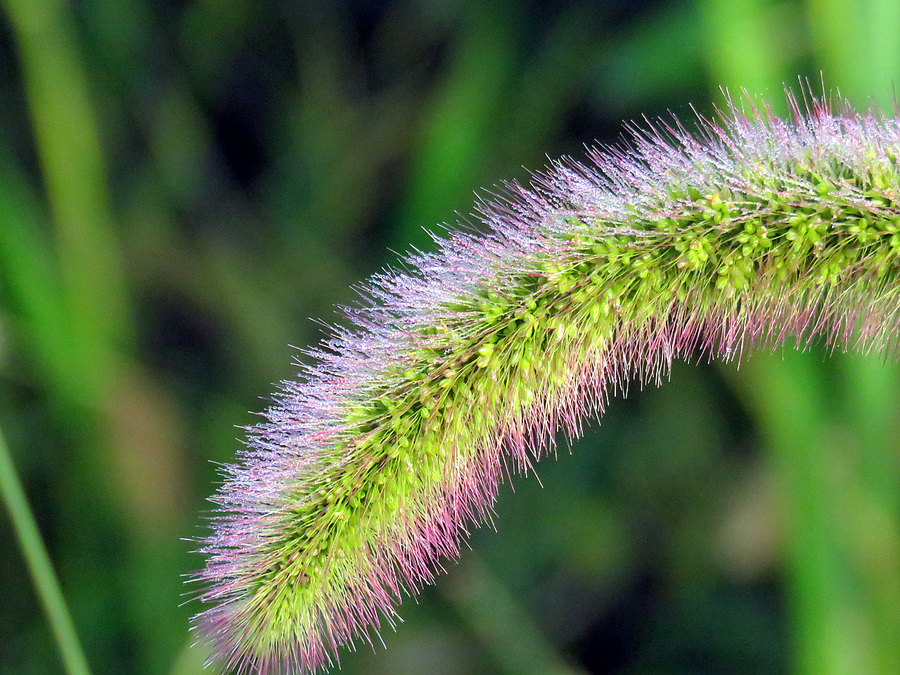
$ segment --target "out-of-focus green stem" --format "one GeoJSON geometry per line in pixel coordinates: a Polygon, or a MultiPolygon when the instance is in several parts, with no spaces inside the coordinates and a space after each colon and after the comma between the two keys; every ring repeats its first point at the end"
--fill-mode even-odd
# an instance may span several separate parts
{"type": "Polygon", "coordinates": [[[785,561],[789,579],[795,630],[796,672],[812,675],[849,675],[862,672],[878,672],[875,636],[859,586],[859,571],[855,564],[852,537],[847,531],[846,522],[853,505],[848,486],[856,486],[856,476],[847,475],[844,452],[835,452],[836,437],[828,431],[826,389],[817,377],[821,364],[821,356],[812,352],[792,353],[783,360],[774,354],[762,352],[752,355],[731,378],[740,396],[753,411],[769,450],[774,471],[781,487],[786,521],[785,561]]]}
{"type": "Polygon", "coordinates": [[[88,83],[76,45],[74,26],[65,6],[60,0],[2,0],[18,47],[27,96],[57,239],[59,260],[70,311],[73,358],[91,364],[92,376],[85,383],[99,399],[115,364],[110,353],[112,344],[128,335],[130,323],[123,272],[107,193],[106,174],[97,125],[90,99],[88,83]]]}
{"type": "Polygon", "coordinates": [[[491,142],[490,123],[505,102],[504,93],[513,71],[516,46],[513,40],[514,30],[510,17],[504,15],[503,3],[482,1],[465,3],[468,21],[444,80],[431,103],[420,147],[414,158],[408,197],[399,218],[397,233],[404,248],[411,245],[428,251],[433,245],[429,236],[422,229],[422,224],[440,222],[453,209],[453,202],[469,195],[470,187],[479,169],[479,159],[485,155],[485,146],[491,142]]]}
{"type": "Polygon", "coordinates": [[[893,0],[807,0],[805,6],[813,51],[818,63],[822,67],[826,86],[837,88],[858,107],[879,104],[887,109],[890,105],[893,85],[900,67],[900,42],[896,38],[900,25],[900,4],[893,0]]]}
{"type": "Polygon", "coordinates": [[[707,61],[713,80],[736,95],[743,89],[755,96],[768,93],[767,99],[773,105],[778,106],[782,104],[778,94],[790,72],[786,50],[779,48],[777,31],[773,30],[773,20],[769,3],[758,0],[701,0],[698,5],[705,30],[703,31],[707,61]]]}
{"type": "Polygon", "coordinates": [[[87,675],[89,670],[56,576],[14,466],[11,456],[0,429],[0,493],[8,510],[37,592],[54,634],[66,671],[71,675],[87,675]]]}
{"type": "Polygon", "coordinates": [[[857,564],[866,594],[880,673],[900,673],[900,652],[896,649],[900,641],[900,490],[900,455],[897,450],[898,393],[900,389],[897,364],[887,364],[877,356],[844,355],[841,359],[845,381],[847,420],[852,422],[859,445],[859,496],[857,508],[847,515],[848,529],[852,537],[857,564]]]}

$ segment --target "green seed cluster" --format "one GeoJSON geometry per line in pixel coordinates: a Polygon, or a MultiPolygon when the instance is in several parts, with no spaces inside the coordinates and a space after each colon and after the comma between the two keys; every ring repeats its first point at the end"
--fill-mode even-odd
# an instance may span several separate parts
{"type": "Polygon", "coordinates": [[[398,384],[347,417],[353,438],[334,447],[334,462],[315,477],[315,484],[301,484],[284,515],[285,532],[274,565],[259,576],[258,591],[270,603],[272,590],[291,588],[277,599],[292,605],[303,602],[299,589],[322,589],[326,574],[351,573],[356,565],[340,565],[338,560],[358,556],[370,537],[378,536],[405,506],[436,499],[448,482],[465,477],[478,457],[469,456],[496,426],[498,402],[505,407],[503,418],[524,419],[538,395],[553,401],[570,374],[568,364],[591,351],[600,353],[622,326],[634,327],[651,319],[691,294],[705,296],[709,304],[750,291],[761,274],[780,285],[836,286],[859,273],[859,261],[875,261],[876,277],[896,276],[900,254],[900,216],[896,205],[886,194],[886,186],[897,185],[897,173],[866,175],[866,183],[841,169],[830,175],[797,172],[794,184],[773,184],[764,196],[726,193],[671,195],[679,215],[628,223],[641,234],[622,236],[605,235],[611,224],[580,219],[573,226],[568,260],[539,263],[519,287],[457,300],[464,316],[478,316],[477,322],[433,328],[446,346],[413,352],[398,384]]]}
{"type": "MultiPolygon", "coordinates": [[[[734,137],[729,145],[705,158],[712,167],[666,177],[647,169],[657,181],[623,207],[602,209],[553,194],[535,219],[554,223],[542,233],[547,243],[523,254],[516,272],[485,269],[483,281],[439,305],[411,332],[365,396],[348,405],[334,440],[287,488],[264,528],[248,575],[231,595],[243,644],[228,647],[251,654],[233,661],[267,668],[291,663],[310,670],[390,613],[398,591],[411,591],[430,579],[439,557],[454,554],[468,523],[487,517],[498,485],[508,467],[525,471],[561,421],[574,434],[581,414],[603,407],[606,390],[630,377],[657,379],[675,358],[699,349],[728,354],[734,345],[775,343],[784,336],[776,322],[790,322],[798,340],[820,332],[840,347],[855,339],[882,348],[895,325],[900,263],[900,172],[896,148],[873,144],[867,156],[848,159],[813,146],[805,153],[741,153],[734,137]]],[[[676,152],[656,141],[654,148],[676,152]]]]}

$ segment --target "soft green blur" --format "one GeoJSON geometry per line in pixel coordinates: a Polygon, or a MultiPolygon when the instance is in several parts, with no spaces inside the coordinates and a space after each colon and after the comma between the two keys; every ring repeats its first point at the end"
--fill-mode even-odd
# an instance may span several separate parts
{"type": "MultiPolygon", "coordinates": [[[[316,343],[323,329],[308,316],[340,321],[332,306],[354,302],[354,286],[410,249],[431,246],[428,230],[455,223],[502,179],[526,180],[552,156],[583,156],[583,143],[617,141],[622,121],[672,112],[690,127],[693,111],[712,117],[726,87],[787,112],[782,85],[840,92],[858,107],[893,105],[894,80],[900,78],[900,4],[892,0],[735,0],[515,2],[511,0],[277,1],[224,0],[3,0],[0,42],[0,420],[93,673],[200,673],[205,654],[192,646],[187,621],[199,608],[183,578],[203,565],[194,540],[204,535],[220,463],[232,461],[245,425],[253,424],[277,381],[293,377],[300,347],[316,343]]],[[[612,397],[602,423],[537,467],[539,472],[502,488],[492,525],[473,532],[472,547],[435,585],[401,607],[404,622],[382,634],[386,646],[345,653],[343,673],[456,674],[497,673],[900,673],[900,369],[880,355],[829,354],[813,344],[800,353],[789,347],[729,364],[677,364],[670,381],[612,397]]],[[[0,675],[59,673],[63,666],[6,511],[0,515],[0,675]]]]}

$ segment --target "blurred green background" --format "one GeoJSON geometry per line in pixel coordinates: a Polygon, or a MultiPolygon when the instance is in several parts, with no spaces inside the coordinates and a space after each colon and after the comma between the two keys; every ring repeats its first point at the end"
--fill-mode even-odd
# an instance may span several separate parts
{"type": "MultiPolygon", "coordinates": [[[[316,343],[324,331],[308,317],[340,321],[332,306],[354,301],[353,287],[410,248],[431,244],[423,229],[469,214],[476,189],[527,177],[554,156],[584,157],[583,144],[620,139],[620,121],[673,112],[690,125],[693,112],[712,115],[723,86],[768,96],[776,111],[786,111],[781,83],[838,89],[858,107],[891,106],[900,68],[900,4],[893,0],[623,0],[550,2],[493,0],[128,0],[2,0],[0,28],[0,420],[94,673],[200,673],[204,654],[190,645],[188,618],[200,608],[185,595],[183,577],[204,564],[192,540],[204,535],[219,463],[230,461],[240,446],[238,425],[253,424],[277,381],[293,377],[299,347],[316,343]]],[[[815,347],[746,357],[742,364],[678,364],[662,388],[633,386],[582,439],[537,467],[543,488],[530,476],[502,488],[494,525],[473,532],[470,551],[401,612],[405,622],[383,636],[388,647],[343,654],[343,673],[513,674],[550,673],[900,673],[900,370],[880,356],[830,355],[815,347]]],[[[57,673],[63,668],[5,511],[0,527],[0,674],[57,673]]]]}

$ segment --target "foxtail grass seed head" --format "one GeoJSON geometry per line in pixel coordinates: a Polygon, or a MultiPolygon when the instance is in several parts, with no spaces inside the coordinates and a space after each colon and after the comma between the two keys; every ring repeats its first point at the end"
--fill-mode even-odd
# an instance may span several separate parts
{"type": "Polygon", "coordinates": [[[676,358],[734,358],[745,350],[788,342],[799,347],[818,336],[834,348],[895,352],[900,319],[900,127],[898,120],[815,99],[804,109],[791,98],[792,116],[783,120],[764,110],[731,105],[716,123],[700,118],[693,134],[673,120],[635,130],[627,145],[590,151],[588,163],[557,161],[526,188],[510,184],[503,199],[479,206],[482,231],[453,233],[433,254],[410,255],[402,272],[386,272],[370,278],[360,305],[348,311],[353,326],[334,330],[296,382],[286,382],[213,499],[218,506],[213,531],[202,546],[208,562],[199,575],[205,608],[194,624],[221,663],[242,673],[311,673],[336,663],[340,647],[374,641],[402,598],[433,579],[442,559],[455,556],[469,527],[488,516],[503,477],[525,470],[552,446],[557,429],[577,437],[583,417],[602,413],[609,394],[630,379],[658,383],[676,358]]]}

